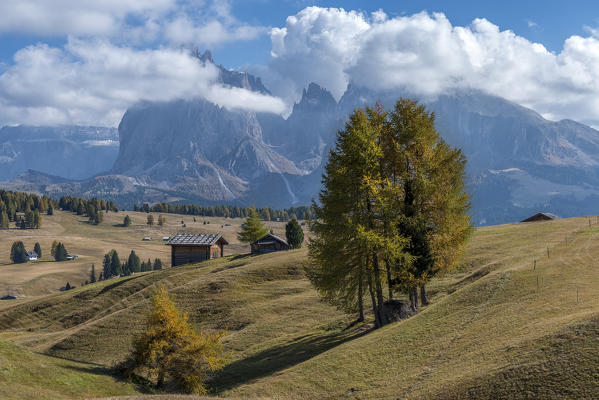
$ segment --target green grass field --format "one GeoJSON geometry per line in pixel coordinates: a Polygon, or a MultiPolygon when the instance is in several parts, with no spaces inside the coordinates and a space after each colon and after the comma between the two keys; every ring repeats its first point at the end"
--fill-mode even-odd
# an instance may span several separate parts
{"type": "MultiPolygon", "coordinates": [[[[138,388],[109,375],[110,367],[127,356],[133,337],[143,329],[148,300],[157,284],[166,286],[197,328],[208,330],[226,329],[225,346],[231,353],[227,367],[209,382],[215,396],[234,398],[317,399],[327,398],[374,399],[467,398],[599,398],[599,269],[595,261],[599,256],[599,225],[589,226],[587,217],[548,222],[505,225],[477,229],[457,270],[430,283],[431,305],[412,318],[373,331],[369,322],[353,325],[354,316],[348,316],[321,302],[302,272],[307,260],[305,249],[259,256],[233,255],[217,260],[101,282],[66,292],[51,293],[50,278],[33,274],[19,278],[28,297],[0,305],[0,398],[15,392],[10,388],[24,388],[19,398],[39,398],[35,390],[48,398],[74,398],[137,394],[141,398],[147,398],[138,388]],[[81,380],[80,391],[57,377],[70,381],[81,380]],[[6,372],[31,369],[35,374],[6,372]]],[[[68,235],[83,256],[93,259],[113,247],[134,249],[139,255],[166,252],[162,243],[139,241],[148,231],[159,240],[163,232],[144,226],[145,214],[130,213],[135,222],[131,228],[89,225],[69,213],[56,215],[56,221],[47,221],[39,235],[68,235]]],[[[192,218],[167,215],[165,233],[192,218]]],[[[210,229],[231,229],[231,240],[240,222],[233,220],[228,228],[211,222],[210,229]]],[[[77,264],[65,264],[63,274],[77,273],[77,264]]],[[[12,276],[2,269],[13,266],[3,264],[0,277],[12,276]]],[[[209,227],[198,221],[197,231],[209,227]]],[[[0,259],[6,255],[4,246],[0,251],[0,259]]],[[[122,219],[123,212],[109,218],[122,219]]],[[[282,224],[273,224],[273,229],[282,229],[282,224]]],[[[239,244],[235,253],[244,252],[239,244]]]]}

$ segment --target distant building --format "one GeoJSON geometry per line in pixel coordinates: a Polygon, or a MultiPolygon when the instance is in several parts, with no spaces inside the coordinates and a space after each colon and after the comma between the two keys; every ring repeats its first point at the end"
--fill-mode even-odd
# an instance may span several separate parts
{"type": "Polygon", "coordinates": [[[561,218],[556,215],[551,213],[546,213],[542,212],[534,215],[520,222],[531,222],[544,221],[555,220],[561,218]]]}
{"type": "Polygon", "coordinates": [[[38,260],[38,254],[34,251],[26,251],[26,256],[28,261],[33,261],[38,260]]]}
{"type": "Polygon", "coordinates": [[[275,235],[271,232],[258,240],[252,243],[251,244],[251,254],[258,254],[267,253],[284,250],[289,250],[290,247],[287,241],[275,235]]]}
{"type": "Polygon", "coordinates": [[[230,244],[219,234],[178,234],[171,237],[166,244],[171,246],[171,265],[174,266],[198,262],[221,257],[224,255],[224,246],[230,244]]]}
{"type": "Polygon", "coordinates": [[[75,260],[79,257],[77,255],[73,254],[67,254],[66,259],[67,260],[75,260]]]}
{"type": "Polygon", "coordinates": [[[0,300],[12,300],[17,299],[17,296],[12,294],[8,294],[0,298],[0,300]]]}
{"type": "Polygon", "coordinates": [[[151,237],[144,237],[143,239],[142,237],[142,241],[151,241],[151,237]]]}

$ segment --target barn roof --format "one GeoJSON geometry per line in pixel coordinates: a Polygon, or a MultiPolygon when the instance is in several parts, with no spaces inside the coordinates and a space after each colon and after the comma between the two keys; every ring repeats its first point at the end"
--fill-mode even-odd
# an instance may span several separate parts
{"type": "Polygon", "coordinates": [[[253,244],[269,244],[273,242],[271,241],[277,241],[283,243],[288,246],[288,242],[286,240],[279,237],[271,233],[268,233],[268,234],[254,242],[253,244]]]}
{"type": "Polygon", "coordinates": [[[37,258],[38,256],[38,255],[35,251],[31,250],[33,251],[26,251],[26,255],[29,257],[33,257],[37,258]]]}
{"type": "Polygon", "coordinates": [[[560,219],[560,217],[555,214],[546,212],[540,212],[520,222],[528,222],[540,220],[551,220],[560,219]]]}
{"type": "Polygon", "coordinates": [[[169,245],[201,246],[210,246],[214,244],[220,240],[224,241],[224,245],[229,243],[219,234],[176,234],[171,237],[166,244],[169,245]]]}

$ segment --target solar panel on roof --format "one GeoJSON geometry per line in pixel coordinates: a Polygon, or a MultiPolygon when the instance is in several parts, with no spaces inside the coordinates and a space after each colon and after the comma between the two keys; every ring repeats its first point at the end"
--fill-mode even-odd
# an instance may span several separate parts
{"type": "Polygon", "coordinates": [[[218,241],[222,236],[219,234],[177,234],[170,238],[171,239],[166,243],[170,245],[176,244],[183,245],[212,245],[218,241]]]}

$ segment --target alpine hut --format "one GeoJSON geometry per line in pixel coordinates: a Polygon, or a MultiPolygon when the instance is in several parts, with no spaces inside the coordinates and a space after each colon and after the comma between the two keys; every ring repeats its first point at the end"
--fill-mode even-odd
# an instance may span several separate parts
{"type": "Polygon", "coordinates": [[[275,235],[272,232],[252,243],[251,244],[251,254],[257,254],[266,253],[284,250],[289,250],[290,247],[287,241],[275,235]]]}
{"type": "Polygon", "coordinates": [[[224,251],[224,245],[230,244],[219,234],[179,234],[171,236],[166,244],[171,246],[171,266],[175,266],[203,261],[215,258],[223,257],[224,251]]]}
{"type": "Polygon", "coordinates": [[[520,222],[529,222],[546,221],[560,219],[557,215],[550,213],[541,212],[534,215],[520,222]]]}

